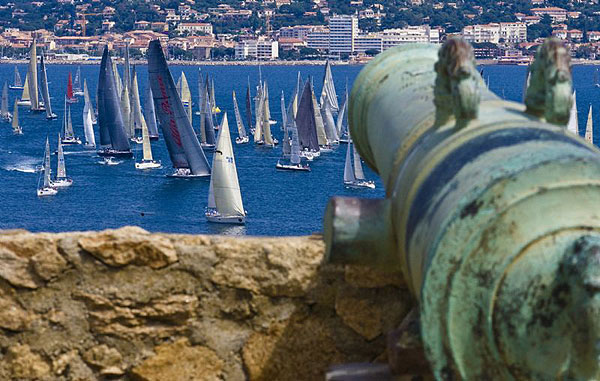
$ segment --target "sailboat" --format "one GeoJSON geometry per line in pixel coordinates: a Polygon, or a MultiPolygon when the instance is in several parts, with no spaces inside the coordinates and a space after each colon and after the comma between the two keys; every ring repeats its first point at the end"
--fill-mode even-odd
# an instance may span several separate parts
{"type": "Polygon", "coordinates": [[[366,181],[363,171],[360,157],[357,152],[351,140],[348,143],[345,161],[344,172],[344,185],[349,188],[365,188],[374,189],[375,185],[373,181],[366,181]],[[351,154],[352,150],[354,161],[354,166],[352,163],[351,154]]]}
{"type": "Polygon", "coordinates": [[[14,75],[13,84],[8,86],[10,90],[23,90],[24,88],[23,84],[22,83],[20,74],[17,66],[15,64],[14,71],[14,75]]]}
{"type": "Polygon", "coordinates": [[[52,186],[57,188],[68,187],[72,185],[73,181],[72,179],[66,176],[66,168],[63,149],[62,147],[60,134],[59,133],[58,138],[57,170],[56,177],[54,181],[52,181],[52,186]]]}
{"type": "Polygon", "coordinates": [[[40,174],[38,182],[37,194],[39,197],[46,196],[56,195],[58,192],[56,188],[52,184],[50,178],[50,153],[49,142],[48,137],[46,141],[45,152],[43,162],[43,169],[40,174]]]}
{"type": "Polygon", "coordinates": [[[51,102],[48,87],[47,75],[44,54],[42,50],[40,58],[41,76],[42,95],[44,103],[44,107],[46,112],[46,119],[50,120],[58,118],[56,114],[52,112],[51,102]]]}
{"type": "Polygon", "coordinates": [[[211,108],[211,112],[214,114],[220,113],[221,112],[220,108],[216,105],[215,90],[215,88],[214,79],[212,79],[212,84],[210,88],[210,96],[211,108]]]}
{"type": "Polygon", "coordinates": [[[277,170],[309,171],[311,170],[308,164],[304,164],[301,162],[299,138],[294,115],[293,98],[288,107],[287,114],[285,119],[284,134],[284,139],[282,144],[283,158],[278,160],[276,166],[277,170]],[[289,163],[285,162],[285,158],[289,155],[289,163]],[[291,139],[287,138],[291,134],[291,139]]]}
{"type": "Polygon", "coordinates": [[[246,132],[239,109],[236,97],[235,90],[232,93],[234,108],[235,117],[238,131],[238,136],[235,140],[236,144],[244,144],[249,142],[249,138],[246,132]]]}
{"type": "Polygon", "coordinates": [[[332,152],[332,147],[328,138],[325,129],[325,125],[321,113],[320,108],[317,102],[312,83],[312,81],[308,81],[311,87],[311,91],[313,106],[317,137],[318,143],[320,148],[320,152],[332,152]]]}
{"type": "Polygon", "coordinates": [[[598,79],[598,70],[596,67],[594,74],[594,86],[596,87],[600,87],[600,83],[598,79]]]}
{"type": "Polygon", "coordinates": [[[143,158],[141,162],[135,162],[135,168],[140,170],[162,168],[161,162],[153,159],[151,147],[149,134],[147,125],[144,123],[142,126],[142,134],[143,154],[143,158]]]}
{"type": "Polygon", "coordinates": [[[148,85],[146,89],[145,106],[144,108],[146,124],[148,128],[149,136],[149,140],[158,140],[159,138],[156,116],[155,108],[153,98],[151,87],[148,85]]]}
{"type": "Polygon", "coordinates": [[[22,129],[19,123],[18,107],[18,103],[17,100],[15,100],[12,123],[13,134],[19,135],[23,135],[22,129]]]}
{"type": "Polygon", "coordinates": [[[76,96],[82,96],[85,94],[84,93],[81,86],[81,68],[82,67],[78,66],[74,79],[73,84],[73,94],[76,96]]]}
{"type": "Polygon", "coordinates": [[[332,107],[328,96],[326,94],[323,98],[323,102],[321,106],[321,115],[324,123],[326,138],[330,145],[335,144],[339,144],[339,138],[333,116],[332,111],[332,107]]]}
{"type": "Polygon", "coordinates": [[[567,130],[578,136],[579,136],[578,125],[577,105],[576,104],[576,93],[574,90],[573,95],[573,102],[568,123],[567,124],[567,130]]]}
{"type": "Polygon", "coordinates": [[[25,78],[25,82],[23,88],[23,92],[22,92],[20,100],[18,100],[18,105],[21,106],[30,107],[32,103],[30,98],[29,91],[29,74],[27,73],[25,78]]]}
{"type": "Polygon", "coordinates": [[[320,100],[320,104],[322,105],[324,104],[324,100],[326,97],[329,101],[333,112],[337,112],[339,109],[336,90],[334,84],[331,69],[331,65],[328,60],[326,63],[322,90],[320,100]]]}
{"type": "MultiPolygon", "coordinates": [[[[200,141],[201,147],[207,150],[214,150],[216,141],[215,136],[215,131],[211,109],[209,96],[206,90],[203,99],[204,104],[201,109],[200,126],[200,141]]],[[[208,78],[207,81],[208,84],[208,78]]]]}
{"type": "Polygon", "coordinates": [[[180,96],[182,103],[187,110],[188,104],[192,102],[191,98],[191,94],[188,82],[184,71],[183,73],[183,70],[177,84],[178,88],[178,92],[180,96]]]}
{"type": "Polygon", "coordinates": [[[106,157],[110,156],[119,157],[133,157],[126,133],[121,110],[119,103],[119,95],[117,92],[117,82],[113,70],[112,60],[109,55],[108,47],[106,46],[103,53],[100,69],[98,85],[98,121],[100,137],[100,144],[102,148],[98,151],[98,155],[106,157]]]}
{"type": "Polygon", "coordinates": [[[175,172],[167,176],[185,178],[210,176],[211,172],[208,162],[193,129],[188,120],[182,104],[175,87],[175,83],[170,72],[159,40],[152,40],[147,51],[148,61],[149,82],[151,86],[155,104],[161,105],[157,111],[164,137],[175,172]]]}
{"type": "Polygon", "coordinates": [[[223,117],[223,121],[218,138],[212,166],[212,174],[209,188],[208,205],[205,215],[209,222],[235,224],[245,224],[246,218],[246,214],[243,205],[229,129],[226,112],[223,117]]]}
{"type": "Polygon", "coordinates": [[[198,100],[197,105],[198,103],[198,109],[195,113],[196,115],[200,115],[202,114],[203,94],[204,94],[202,77],[201,70],[202,69],[198,68],[197,80],[198,96],[198,100]]]}
{"type": "Polygon", "coordinates": [[[71,109],[69,104],[65,98],[65,112],[63,117],[62,132],[63,136],[62,141],[61,139],[62,144],[70,144],[68,145],[77,144],[81,144],[81,140],[75,136],[72,123],[71,113],[71,109]]]}
{"type": "Polygon", "coordinates": [[[66,97],[66,102],[69,103],[76,103],[78,100],[74,95],[73,89],[72,76],[70,72],[69,71],[68,79],[66,97]]]}
{"type": "Polygon", "coordinates": [[[585,135],[585,139],[592,144],[594,144],[593,139],[593,120],[592,116],[593,114],[592,110],[592,106],[590,105],[587,119],[585,135]]]}
{"type": "Polygon", "coordinates": [[[248,83],[246,91],[246,108],[246,121],[251,134],[254,134],[254,130],[252,127],[252,103],[251,99],[252,99],[250,91],[250,84],[248,83]]]}
{"type": "Polygon", "coordinates": [[[312,88],[309,80],[305,84],[298,106],[298,110],[296,116],[295,121],[298,131],[300,150],[301,148],[300,155],[310,161],[311,161],[320,155],[320,148],[318,142],[316,126],[314,104],[313,99],[312,88]]]}
{"type": "Polygon", "coordinates": [[[92,110],[87,102],[85,102],[83,112],[83,121],[85,140],[84,147],[89,148],[95,149],[96,147],[94,131],[93,126],[93,114],[92,110]]]}
{"type": "Polygon", "coordinates": [[[2,96],[0,104],[0,116],[4,121],[9,122],[12,120],[12,115],[9,111],[8,100],[8,87],[6,82],[5,82],[2,93],[2,96]]]}
{"type": "Polygon", "coordinates": [[[132,117],[131,112],[129,91],[129,87],[123,84],[120,97],[120,105],[124,127],[127,137],[133,142],[135,142],[135,133],[133,129],[133,124],[131,118],[132,117]]]}

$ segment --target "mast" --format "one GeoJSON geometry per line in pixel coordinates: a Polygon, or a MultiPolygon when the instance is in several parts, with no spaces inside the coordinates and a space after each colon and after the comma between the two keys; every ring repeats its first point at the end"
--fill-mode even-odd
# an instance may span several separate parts
{"type": "Polygon", "coordinates": [[[64,156],[63,149],[62,147],[60,134],[58,134],[58,144],[57,165],[57,169],[56,180],[66,178],[66,170],[64,156]]]}
{"type": "Polygon", "coordinates": [[[31,46],[30,53],[30,58],[28,74],[29,80],[28,86],[29,88],[29,95],[31,102],[31,110],[39,110],[40,108],[38,96],[38,89],[37,66],[37,58],[36,39],[34,38],[31,46]]]}
{"type": "Polygon", "coordinates": [[[42,50],[40,59],[41,67],[41,76],[42,94],[46,113],[46,117],[49,119],[56,117],[52,111],[51,102],[49,94],[46,69],[45,64],[44,54],[42,50]]]}
{"type": "Polygon", "coordinates": [[[159,41],[154,40],[149,43],[148,58],[149,81],[151,85],[155,104],[162,105],[157,110],[167,147],[174,167],[179,168],[190,168],[193,175],[210,175],[210,169],[203,151],[184,111],[183,106],[176,90],[174,81],[170,72],[159,41]]]}
{"type": "Polygon", "coordinates": [[[203,117],[205,121],[204,126],[204,132],[203,130],[204,135],[202,135],[204,140],[203,142],[209,145],[215,145],[216,140],[215,137],[215,132],[212,114],[210,110],[210,101],[208,97],[205,97],[205,104],[204,113],[203,117]]]}
{"type": "Polygon", "coordinates": [[[192,103],[190,100],[187,104],[187,114],[189,123],[193,126],[193,118],[192,103]]]}
{"type": "Polygon", "coordinates": [[[300,155],[300,146],[298,132],[296,125],[295,119],[293,115],[293,106],[289,109],[287,118],[288,122],[288,125],[286,129],[291,136],[290,158],[290,162],[295,165],[300,164],[301,160],[300,155]]]}
{"type": "Polygon", "coordinates": [[[149,136],[158,138],[158,130],[155,110],[152,92],[150,85],[148,85],[146,89],[145,108],[145,117],[146,123],[148,128],[149,136]]]}
{"type": "Polygon", "coordinates": [[[280,106],[281,107],[282,121],[281,127],[280,128],[282,132],[285,128],[287,114],[285,104],[284,93],[285,92],[281,91],[280,106]]]}
{"type": "Polygon", "coordinates": [[[352,182],[356,181],[355,174],[352,166],[351,157],[351,150],[353,149],[353,145],[351,141],[349,140],[345,159],[344,172],[344,182],[352,182]]]}
{"type": "Polygon", "coordinates": [[[593,140],[593,124],[592,111],[592,107],[590,104],[590,106],[587,119],[585,135],[585,139],[592,144],[594,143],[593,140]]]}
{"type": "Polygon", "coordinates": [[[142,131],[146,123],[145,119],[142,113],[141,106],[137,76],[135,65],[132,70],[131,94],[132,100],[131,104],[132,108],[131,112],[133,121],[132,122],[132,130],[134,133],[138,131],[142,131]]]}
{"type": "Polygon", "coordinates": [[[324,99],[326,96],[329,100],[333,111],[338,111],[339,107],[331,70],[331,65],[329,60],[327,60],[325,70],[323,82],[323,86],[321,94],[320,101],[321,105],[323,105],[324,99]]]}
{"type": "Polygon", "coordinates": [[[234,108],[234,110],[236,121],[238,132],[239,138],[243,138],[247,136],[245,128],[243,124],[242,117],[241,117],[236,97],[235,91],[232,92],[232,93],[234,108]]]}
{"type": "Polygon", "coordinates": [[[319,151],[319,146],[317,137],[312,89],[308,80],[304,86],[295,121],[297,126],[300,146],[303,149],[308,149],[312,151],[319,151]]]}
{"type": "Polygon", "coordinates": [[[578,125],[577,105],[576,104],[576,91],[573,91],[573,102],[568,123],[567,124],[567,130],[579,136],[578,125]]]}
{"type": "Polygon", "coordinates": [[[105,147],[109,145],[114,149],[120,151],[129,151],[130,147],[126,133],[121,110],[119,103],[119,95],[117,92],[117,82],[114,75],[113,64],[109,54],[107,45],[104,50],[100,69],[98,85],[98,121],[100,133],[100,144],[105,147]]]}
{"type": "Polygon", "coordinates": [[[129,54],[129,45],[126,41],[125,47],[124,58],[124,71],[123,80],[124,84],[123,87],[127,87],[129,90],[131,87],[131,79],[132,81],[131,72],[129,54]]]}
{"type": "Polygon", "coordinates": [[[73,84],[73,88],[75,92],[81,92],[81,67],[79,66],[78,65],[77,69],[73,84]]]}
{"type": "Polygon", "coordinates": [[[220,131],[213,159],[213,171],[212,180],[214,199],[218,213],[224,216],[245,216],[245,211],[243,205],[236,167],[227,118],[227,114],[225,112],[223,119],[222,127],[220,131]]]}
{"type": "Polygon", "coordinates": [[[211,79],[210,95],[211,113],[216,113],[217,108],[216,104],[215,91],[214,79],[211,79]]]}
{"type": "Polygon", "coordinates": [[[300,94],[302,81],[300,71],[299,72],[298,70],[296,87],[294,92],[292,106],[293,106],[294,116],[295,117],[297,113],[298,107],[298,101],[300,94]]]}

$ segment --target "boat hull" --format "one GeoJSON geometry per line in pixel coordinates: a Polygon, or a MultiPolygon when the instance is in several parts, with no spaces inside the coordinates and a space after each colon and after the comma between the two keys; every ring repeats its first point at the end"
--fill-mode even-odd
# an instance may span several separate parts
{"type": "Polygon", "coordinates": [[[8,86],[9,90],[24,90],[24,87],[22,86],[8,86]]]}
{"type": "Polygon", "coordinates": [[[235,139],[236,144],[244,144],[249,143],[249,137],[247,136],[242,138],[239,137],[235,139]]]}
{"type": "Polygon", "coordinates": [[[66,145],[75,145],[80,144],[82,143],[80,139],[78,138],[68,138],[66,139],[61,139],[61,144],[66,145]]]}
{"type": "Polygon", "coordinates": [[[370,189],[375,189],[375,183],[372,181],[354,181],[350,182],[344,182],[344,186],[348,188],[357,189],[367,188],[370,189]]]}
{"type": "Polygon", "coordinates": [[[111,157],[128,158],[132,158],[134,153],[130,150],[126,151],[121,151],[110,149],[104,149],[106,150],[101,150],[97,151],[97,154],[102,157],[111,157]]]}
{"type": "Polygon", "coordinates": [[[21,100],[17,102],[17,105],[20,106],[25,106],[29,107],[31,106],[31,102],[30,100],[26,100],[26,101],[21,100]]]}
{"type": "Polygon", "coordinates": [[[56,188],[62,188],[71,186],[73,184],[73,180],[70,178],[65,178],[61,179],[58,179],[52,182],[52,186],[56,188]]]}
{"type": "Polygon", "coordinates": [[[310,167],[307,165],[297,164],[299,165],[289,164],[281,164],[279,161],[276,165],[276,169],[280,170],[297,171],[302,171],[307,172],[311,171],[310,167]]]}
{"type": "Polygon", "coordinates": [[[213,214],[205,213],[208,222],[214,223],[229,224],[244,225],[246,222],[246,217],[244,216],[222,216],[217,214],[213,214]]]}
{"type": "Polygon", "coordinates": [[[151,141],[155,141],[159,140],[159,136],[149,136],[149,138],[151,141]]]}
{"type": "Polygon", "coordinates": [[[43,188],[37,189],[37,196],[39,197],[52,196],[57,194],[58,192],[58,190],[54,188],[50,187],[47,187],[43,188]]]}
{"type": "Polygon", "coordinates": [[[137,163],[135,163],[135,168],[138,169],[142,170],[153,169],[157,169],[162,167],[162,165],[160,161],[156,161],[152,160],[153,161],[144,161],[137,163]]]}

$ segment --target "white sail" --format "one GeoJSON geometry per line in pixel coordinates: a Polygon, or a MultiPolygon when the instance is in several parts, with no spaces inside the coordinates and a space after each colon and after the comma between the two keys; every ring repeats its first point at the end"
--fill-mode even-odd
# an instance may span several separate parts
{"type": "Polygon", "coordinates": [[[120,104],[125,130],[127,134],[128,138],[135,137],[135,132],[133,128],[133,124],[131,119],[131,112],[129,96],[129,91],[127,86],[123,86],[122,88],[120,104]]]}
{"type": "Polygon", "coordinates": [[[37,56],[36,41],[34,37],[31,47],[30,52],[30,59],[28,73],[29,80],[28,84],[29,90],[29,95],[31,103],[31,110],[39,110],[40,108],[38,94],[37,64],[37,56]]]}
{"type": "Polygon", "coordinates": [[[192,103],[191,101],[187,103],[187,105],[186,110],[188,118],[190,125],[193,125],[193,116],[192,103]]]}
{"type": "Polygon", "coordinates": [[[330,143],[338,143],[339,139],[336,128],[329,99],[327,95],[324,96],[321,108],[321,112],[322,118],[324,122],[325,131],[327,139],[330,143]]]}
{"type": "Polygon", "coordinates": [[[216,204],[214,195],[213,180],[213,176],[211,176],[209,186],[209,190],[207,206],[208,209],[216,209],[216,204]]]}
{"type": "Polygon", "coordinates": [[[352,145],[351,141],[349,141],[348,145],[345,159],[344,174],[344,182],[352,182],[356,181],[355,175],[354,172],[352,165],[351,155],[352,145]]]}
{"type": "Polygon", "coordinates": [[[220,215],[225,216],[245,216],[238,179],[227,117],[225,113],[222,127],[218,138],[213,160],[212,183],[216,208],[220,215]]]}
{"type": "Polygon", "coordinates": [[[143,154],[143,160],[146,161],[153,161],[153,157],[151,147],[149,133],[148,128],[146,124],[142,124],[142,132],[143,154]]]}
{"type": "Polygon", "coordinates": [[[570,114],[569,120],[567,126],[567,130],[573,133],[578,136],[579,136],[578,125],[577,104],[576,106],[576,93],[574,90],[573,95],[573,104],[571,109],[570,114]]]}
{"type": "Polygon", "coordinates": [[[312,101],[314,109],[314,113],[317,135],[318,143],[321,147],[329,144],[325,131],[324,123],[321,114],[316,98],[313,90],[312,95],[312,101]]]}
{"type": "Polygon", "coordinates": [[[325,73],[324,77],[323,84],[320,101],[321,105],[323,105],[324,99],[326,97],[328,98],[331,105],[332,111],[338,111],[339,107],[338,103],[337,96],[333,80],[330,63],[327,61],[325,69],[325,73]]]}
{"type": "Polygon", "coordinates": [[[142,113],[140,97],[137,77],[137,73],[134,66],[133,75],[131,89],[131,96],[132,100],[131,105],[132,109],[131,111],[132,125],[133,123],[132,129],[134,132],[139,130],[142,131],[145,125],[147,129],[145,118],[142,113]]]}
{"type": "Polygon", "coordinates": [[[265,102],[263,108],[263,113],[262,124],[261,128],[263,139],[262,139],[265,145],[269,145],[274,146],[274,141],[271,133],[269,120],[270,120],[269,116],[270,116],[268,108],[267,101],[268,91],[265,82],[265,102]]]}
{"type": "Polygon", "coordinates": [[[263,108],[264,110],[264,99],[262,90],[259,90],[259,92],[257,95],[258,99],[257,102],[257,106],[255,111],[255,115],[256,123],[255,121],[254,142],[257,143],[262,140],[262,134],[264,113],[263,108]]]}
{"type": "Polygon", "coordinates": [[[60,133],[58,136],[58,144],[57,165],[57,171],[56,176],[57,180],[66,178],[66,170],[64,156],[63,149],[62,147],[60,133]]]}
{"type": "Polygon", "coordinates": [[[51,182],[50,179],[51,170],[50,167],[50,154],[49,141],[47,136],[45,151],[43,167],[44,167],[43,179],[44,177],[43,187],[46,188],[50,187],[51,182]]]}
{"type": "Polygon", "coordinates": [[[246,137],[246,132],[241,115],[239,109],[236,97],[235,91],[232,92],[232,93],[234,108],[234,110],[236,121],[238,131],[238,135],[241,139],[242,138],[246,137]]]}
{"type": "Polygon", "coordinates": [[[113,62],[112,60],[112,67],[114,75],[115,81],[115,86],[117,90],[117,94],[121,96],[123,89],[123,84],[120,77],[117,66],[116,61],[115,59],[113,62]]]}
{"type": "Polygon", "coordinates": [[[18,102],[19,101],[15,100],[13,114],[12,124],[13,132],[18,134],[22,133],[22,130],[19,123],[18,106],[18,102]]]}
{"type": "Polygon", "coordinates": [[[6,82],[5,82],[2,93],[2,96],[0,108],[0,117],[7,119],[11,117],[10,116],[8,101],[8,86],[6,82]]]}
{"type": "Polygon", "coordinates": [[[592,107],[590,104],[590,106],[587,119],[585,135],[585,139],[592,144],[594,143],[593,140],[593,121],[592,117],[593,113],[592,111],[592,107]]]}
{"type": "Polygon", "coordinates": [[[365,180],[365,176],[363,170],[361,162],[361,159],[357,151],[355,146],[352,144],[353,151],[354,167],[354,177],[358,180],[365,180]]]}
{"type": "Polygon", "coordinates": [[[342,137],[344,133],[344,121],[345,117],[347,114],[347,109],[348,95],[347,91],[346,91],[343,104],[338,114],[336,122],[336,126],[338,137],[342,137]]]}
{"type": "Polygon", "coordinates": [[[93,111],[94,109],[91,99],[89,95],[89,92],[86,79],[84,79],[84,99],[85,105],[84,103],[84,108],[87,106],[92,112],[92,124],[96,124],[97,122],[93,111]]]}
{"type": "Polygon", "coordinates": [[[282,131],[284,131],[286,123],[287,123],[286,118],[287,116],[285,104],[284,92],[282,90],[281,94],[280,103],[282,118],[281,132],[282,131]]]}
{"type": "Polygon", "coordinates": [[[83,120],[85,139],[85,145],[89,147],[96,147],[93,125],[93,113],[88,103],[85,102],[83,112],[83,120]]]}
{"type": "Polygon", "coordinates": [[[178,92],[179,92],[182,103],[184,103],[184,106],[188,106],[188,103],[192,104],[191,94],[188,82],[185,73],[182,71],[181,75],[178,82],[178,92]]]}
{"type": "Polygon", "coordinates": [[[25,82],[23,86],[23,91],[21,97],[21,102],[29,102],[31,101],[30,97],[29,88],[29,73],[26,74],[25,82]]]}

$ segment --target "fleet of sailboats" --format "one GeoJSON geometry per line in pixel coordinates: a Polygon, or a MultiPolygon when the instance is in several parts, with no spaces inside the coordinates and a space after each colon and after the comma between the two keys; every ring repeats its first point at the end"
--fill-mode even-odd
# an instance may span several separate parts
{"type": "MultiPolygon", "coordinates": [[[[134,162],[135,169],[142,170],[161,168],[163,164],[153,156],[151,141],[158,139],[160,126],[174,171],[166,176],[178,178],[210,178],[208,204],[205,216],[209,222],[245,224],[247,213],[243,206],[227,113],[223,114],[220,125],[215,128],[215,115],[221,111],[216,105],[214,80],[207,75],[204,80],[198,75],[198,105],[200,125],[197,135],[192,123],[192,95],[184,72],[175,85],[159,40],[150,42],[148,52],[148,81],[143,100],[140,96],[139,81],[135,66],[130,67],[127,47],[122,80],[106,46],[103,52],[96,95],[97,113],[92,103],[87,83],[81,76],[81,68],[77,68],[74,81],[69,72],[61,132],[58,137],[56,178],[51,179],[50,153],[48,138],[37,192],[39,196],[55,195],[58,188],[70,186],[74,181],[66,175],[64,145],[81,144],[74,132],[70,105],[80,94],[84,99],[82,121],[85,139],[84,148],[97,149],[97,155],[105,158],[103,164],[114,165],[120,163],[114,158],[131,158],[133,154],[129,141],[133,139],[141,144],[142,157],[134,162]],[[214,150],[211,166],[206,157],[204,150],[214,150]],[[100,139],[97,147],[94,129],[95,122],[98,126],[100,139]]],[[[318,102],[311,79],[303,82],[299,72],[297,83],[287,105],[283,91],[280,96],[282,141],[282,155],[275,165],[277,170],[309,172],[311,168],[304,160],[313,160],[325,152],[335,149],[347,136],[348,91],[339,107],[330,65],[327,61],[320,98],[318,102]]],[[[251,133],[255,144],[272,147],[278,144],[271,131],[271,126],[276,123],[271,117],[269,87],[261,74],[254,98],[248,83],[245,96],[245,116],[240,110],[235,90],[232,95],[237,134],[236,144],[250,143],[251,133]]],[[[39,78],[36,46],[34,42],[30,51],[30,61],[21,100],[16,100],[13,116],[8,110],[8,83],[4,85],[0,107],[0,117],[5,120],[12,120],[15,133],[22,133],[19,123],[18,108],[25,101],[32,110],[46,110],[47,119],[57,118],[52,111],[44,53],[40,51],[39,78]]],[[[344,183],[347,187],[374,188],[374,183],[365,179],[359,156],[353,145],[349,144],[345,162],[344,183]]],[[[18,68],[15,68],[14,85],[19,85],[18,68]]]]}

